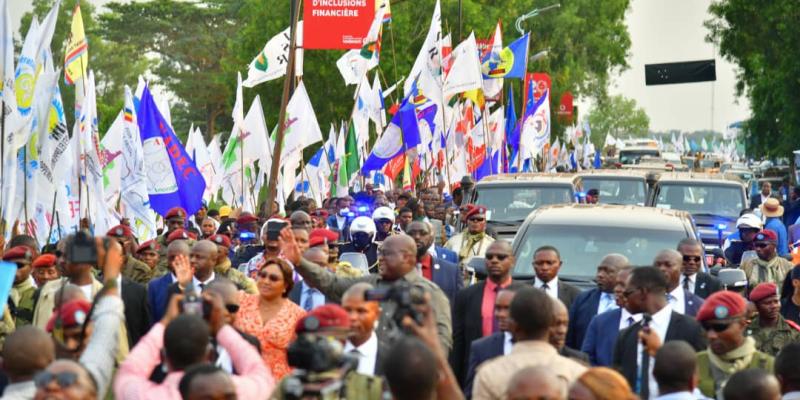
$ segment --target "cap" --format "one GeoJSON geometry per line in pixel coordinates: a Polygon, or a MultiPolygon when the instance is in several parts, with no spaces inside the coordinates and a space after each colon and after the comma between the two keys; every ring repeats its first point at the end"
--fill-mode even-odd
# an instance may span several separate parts
{"type": "Polygon", "coordinates": [[[762,229],[763,224],[760,218],[754,214],[748,213],[743,215],[737,220],[736,225],[737,229],[745,228],[756,229],[762,229]]]}
{"type": "Polygon", "coordinates": [[[231,240],[228,236],[221,234],[215,234],[211,236],[207,239],[218,245],[225,247],[230,247],[231,245],[231,240]]]}
{"type": "Polygon", "coordinates": [[[350,320],[347,312],[341,306],[334,304],[326,304],[313,309],[297,322],[296,327],[296,333],[313,333],[331,331],[347,331],[350,327],[350,320]]]}
{"type": "Polygon", "coordinates": [[[134,235],[132,230],[129,226],[123,225],[118,225],[111,228],[106,234],[106,236],[113,237],[133,237],[134,235]]]}
{"type": "Polygon", "coordinates": [[[160,247],[159,243],[155,240],[150,240],[143,243],[136,249],[136,253],[138,253],[147,250],[159,251],[160,247]]]}
{"type": "Polygon", "coordinates": [[[708,297],[702,305],[697,314],[696,318],[698,322],[717,319],[720,320],[743,315],[746,311],[747,306],[745,300],[740,294],[730,291],[719,291],[708,297]]]}
{"type": "Polygon", "coordinates": [[[769,197],[771,198],[766,199],[761,206],[762,214],[766,217],[770,218],[775,217],[779,217],[783,216],[784,212],[784,207],[780,205],[779,199],[769,197]]]}
{"type": "Polygon", "coordinates": [[[248,213],[241,215],[236,221],[238,225],[243,225],[251,223],[258,222],[258,218],[250,213],[248,213]]]}
{"type": "Polygon", "coordinates": [[[338,233],[327,229],[319,228],[311,231],[309,238],[309,246],[314,247],[325,244],[333,243],[337,243],[339,238],[338,233]]]}
{"type": "Polygon", "coordinates": [[[184,229],[176,229],[168,235],[167,240],[167,244],[168,244],[175,240],[187,240],[191,239],[193,240],[197,238],[195,234],[184,229]]]}
{"type": "Polygon", "coordinates": [[[37,268],[46,268],[53,267],[57,261],[57,257],[52,254],[42,254],[34,260],[32,264],[32,268],[36,269],[37,268]]]}
{"type": "Polygon", "coordinates": [[[594,188],[587,191],[587,195],[592,196],[599,196],[599,190],[594,188]]]}
{"type": "Polygon", "coordinates": [[[391,220],[393,223],[395,220],[395,215],[392,209],[388,207],[383,206],[377,208],[373,211],[372,218],[373,221],[379,221],[383,219],[391,220]]]}
{"type": "Polygon", "coordinates": [[[755,237],[754,241],[758,241],[761,242],[765,241],[770,242],[777,242],[778,239],[775,231],[767,229],[763,229],[765,230],[760,231],[755,237]]]}
{"type": "Polygon", "coordinates": [[[376,230],[375,224],[371,218],[365,216],[361,216],[354,219],[351,224],[350,229],[351,235],[358,232],[362,232],[370,234],[375,234],[376,230]]]}
{"type": "Polygon", "coordinates": [[[174,207],[169,210],[165,216],[165,219],[168,220],[175,218],[176,219],[185,219],[187,215],[186,211],[183,208],[179,207],[174,207]]]}
{"type": "Polygon", "coordinates": [[[466,213],[465,214],[465,218],[468,219],[473,216],[476,215],[484,215],[486,211],[486,207],[482,206],[472,205],[468,205],[468,209],[466,213]]]}
{"type": "Polygon", "coordinates": [[[81,325],[85,322],[88,317],[88,314],[91,308],[91,303],[83,299],[75,299],[63,304],[59,309],[55,311],[46,325],[46,330],[51,333],[55,327],[56,329],[56,322],[60,319],[60,327],[65,328],[69,328],[81,325]]]}
{"type": "Polygon", "coordinates": [[[219,210],[219,216],[222,217],[227,217],[231,214],[232,210],[233,209],[229,206],[226,205],[222,206],[221,206],[219,210]]]}
{"type": "Polygon", "coordinates": [[[29,263],[32,261],[32,252],[30,248],[21,244],[20,246],[16,246],[9,249],[3,254],[3,261],[19,261],[29,263]]]}
{"type": "Polygon", "coordinates": [[[751,292],[749,297],[750,301],[754,302],[758,302],[771,296],[777,296],[777,284],[770,282],[768,283],[762,283],[757,285],[751,292]]]}

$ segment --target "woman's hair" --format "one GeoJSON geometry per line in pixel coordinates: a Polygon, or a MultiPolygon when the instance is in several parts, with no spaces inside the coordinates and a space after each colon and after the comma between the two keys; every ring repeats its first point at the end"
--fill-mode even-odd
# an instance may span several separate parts
{"type": "Polygon", "coordinates": [[[285,260],[275,257],[270,257],[263,260],[259,268],[259,272],[268,266],[273,264],[278,265],[282,275],[285,287],[285,291],[282,295],[285,299],[289,294],[293,288],[294,284],[293,275],[293,268],[285,260]]]}
{"type": "Polygon", "coordinates": [[[589,369],[576,380],[593,393],[596,399],[601,400],[632,400],[637,398],[632,392],[630,387],[625,378],[616,371],[612,369],[603,367],[595,367],[589,369]]]}

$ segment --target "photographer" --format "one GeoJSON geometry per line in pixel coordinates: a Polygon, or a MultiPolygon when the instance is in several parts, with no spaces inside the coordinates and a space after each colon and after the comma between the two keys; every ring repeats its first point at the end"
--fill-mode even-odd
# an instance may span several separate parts
{"type": "Polygon", "coordinates": [[[296,323],[296,332],[298,338],[288,349],[289,362],[295,368],[294,372],[283,379],[271,397],[276,400],[308,398],[327,399],[340,399],[379,400],[383,398],[383,386],[381,378],[357,373],[358,359],[344,352],[346,339],[350,331],[350,318],[344,308],[334,304],[328,304],[316,308],[296,323]]]}
{"type": "MultiPolygon", "coordinates": [[[[397,282],[404,282],[410,285],[422,288],[425,292],[430,294],[432,308],[435,316],[439,340],[447,353],[450,349],[452,344],[452,328],[449,302],[440,288],[434,283],[421,276],[416,270],[416,260],[417,246],[412,238],[404,234],[400,234],[388,237],[384,242],[379,253],[379,274],[372,274],[356,278],[347,278],[341,277],[320,266],[302,258],[301,254],[290,229],[285,229],[280,232],[281,247],[286,258],[294,264],[296,270],[305,280],[307,284],[320,290],[331,300],[339,302],[346,289],[359,282],[367,282],[378,288],[390,287],[397,282]]],[[[389,307],[384,307],[381,313],[378,332],[379,339],[386,339],[392,330],[392,315],[394,310],[389,307]]]]}

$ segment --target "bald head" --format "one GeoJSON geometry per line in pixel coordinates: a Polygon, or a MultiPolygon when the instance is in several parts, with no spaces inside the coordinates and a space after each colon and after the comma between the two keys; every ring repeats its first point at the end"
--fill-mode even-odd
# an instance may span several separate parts
{"type": "Polygon", "coordinates": [[[323,250],[323,249],[319,247],[315,247],[307,250],[303,255],[305,259],[321,266],[327,266],[328,262],[328,253],[323,250]]]}
{"type": "Polygon", "coordinates": [[[179,255],[177,254],[189,255],[190,249],[186,241],[182,240],[175,240],[168,245],[167,250],[167,255],[179,255]]]}
{"type": "Polygon", "coordinates": [[[204,290],[213,293],[218,294],[222,299],[225,304],[232,304],[235,302],[238,295],[238,289],[234,283],[228,279],[217,275],[213,281],[206,286],[204,290]]]}
{"type": "Polygon", "coordinates": [[[616,253],[612,253],[605,256],[601,261],[601,265],[607,265],[616,269],[617,270],[629,265],[629,261],[628,258],[621,254],[616,253]]]}
{"type": "Polygon", "coordinates": [[[309,214],[301,210],[299,210],[292,213],[290,217],[290,221],[293,228],[299,228],[308,231],[311,229],[312,224],[312,220],[309,214]]]}
{"type": "Polygon", "coordinates": [[[617,274],[623,269],[629,267],[629,260],[623,255],[615,253],[612,253],[604,256],[597,268],[596,281],[599,289],[605,293],[613,293],[616,282],[617,274]]]}
{"type": "Polygon", "coordinates": [[[675,341],[667,341],[657,352],[653,371],[653,375],[658,383],[660,392],[667,393],[686,391],[691,392],[696,384],[696,354],[693,348],[687,343],[683,341],[677,340],[675,341]]]}
{"type": "Polygon", "coordinates": [[[682,273],[683,262],[683,258],[682,254],[675,250],[671,249],[667,249],[659,252],[654,261],[654,266],[658,268],[664,275],[667,281],[667,291],[670,292],[676,289],[680,282],[680,277],[682,273]]]}
{"type": "Polygon", "coordinates": [[[208,240],[202,240],[195,243],[190,252],[190,261],[191,265],[194,270],[195,277],[202,282],[208,280],[213,272],[213,269],[216,264],[218,248],[216,244],[208,240]]]}
{"type": "Polygon", "coordinates": [[[55,296],[54,301],[54,305],[56,308],[73,300],[88,300],[83,292],[80,287],[72,284],[68,284],[63,287],[63,289],[59,295],[55,296]]]}
{"type": "MultiPolygon", "coordinates": [[[[76,361],[64,359],[58,359],[50,364],[45,370],[54,375],[65,373],[72,373],[76,375],[77,379],[74,385],[70,386],[69,389],[74,398],[96,398],[98,393],[104,393],[106,388],[99,388],[100,390],[96,387],[94,381],[85,368],[76,361]]],[[[51,388],[61,392],[61,388],[52,388],[55,383],[51,381],[47,386],[37,389],[37,393],[36,398],[45,398],[49,397],[49,393],[51,388]]]]}
{"type": "Polygon", "coordinates": [[[366,291],[374,289],[373,285],[365,282],[361,282],[355,284],[351,286],[346,290],[342,296],[342,302],[345,302],[345,299],[350,298],[359,299],[364,300],[365,293],[366,291]]]}
{"type": "Polygon", "coordinates": [[[191,250],[194,251],[201,251],[208,254],[213,254],[217,252],[217,248],[215,243],[208,240],[200,240],[195,243],[191,250]]]}
{"type": "Polygon", "coordinates": [[[659,252],[655,258],[656,262],[660,261],[668,260],[672,262],[678,263],[682,263],[682,254],[676,250],[672,249],[666,249],[659,252]]]}
{"type": "Polygon", "coordinates": [[[391,282],[401,278],[413,271],[416,265],[417,255],[417,246],[415,241],[409,236],[405,234],[397,234],[389,237],[385,239],[381,248],[379,256],[379,271],[383,279],[391,282]]]}
{"type": "Polygon", "coordinates": [[[47,367],[55,358],[55,346],[50,336],[42,329],[29,325],[18,328],[6,338],[3,351],[4,368],[8,375],[12,383],[31,379],[33,375],[47,367]]]}
{"type": "Polygon", "coordinates": [[[551,302],[553,309],[553,319],[549,334],[549,341],[554,347],[560,351],[566,344],[566,339],[569,323],[569,316],[568,309],[562,301],[556,298],[554,299],[551,298],[551,302]]]}
{"type": "Polygon", "coordinates": [[[496,240],[491,243],[487,249],[487,253],[491,253],[491,249],[505,254],[508,253],[508,254],[512,253],[512,247],[509,241],[499,239],[501,240],[496,240]]]}
{"type": "Polygon", "coordinates": [[[544,399],[553,400],[560,400],[565,398],[564,390],[565,386],[553,372],[547,368],[543,367],[527,367],[516,372],[512,377],[507,387],[506,398],[512,400],[544,399]]]}
{"type": "Polygon", "coordinates": [[[399,250],[413,254],[415,254],[416,250],[416,244],[414,240],[409,236],[405,234],[399,234],[397,235],[393,235],[384,240],[384,246],[390,245],[394,247],[399,250]]]}

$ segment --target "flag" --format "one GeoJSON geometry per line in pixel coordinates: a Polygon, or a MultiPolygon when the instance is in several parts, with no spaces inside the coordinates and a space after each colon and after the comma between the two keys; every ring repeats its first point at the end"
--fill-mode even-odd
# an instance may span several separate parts
{"type": "Polygon", "coordinates": [[[441,68],[441,63],[444,58],[442,51],[441,7],[439,0],[437,0],[431,20],[430,26],[424,42],[409,74],[410,79],[406,79],[404,86],[404,96],[411,92],[411,86],[415,78],[425,69],[436,79],[440,82],[442,73],[441,68]]]}
{"type": "Polygon", "coordinates": [[[348,182],[349,182],[353,175],[357,173],[359,168],[359,158],[357,140],[355,136],[355,132],[352,123],[351,125],[346,139],[345,146],[344,163],[346,166],[346,175],[348,182]]]}
{"type": "Polygon", "coordinates": [[[202,198],[206,185],[194,162],[190,158],[169,125],[166,122],[158,110],[150,92],[149,87],[145,87],[137,116],[141,136],[148,179],[148,191],[152,208],[163,217],[171,207],[181,206],[189,214],[194,214],[202,205],[202,198]]]}
{"type": "Polygon", "coordinates": [[[595,155],[593,167],[595,169],[601,169],[602,165],[602,161],[600,151],[595,151],[595,155]]]}
{"type": "Polygon", "coordinates": [[[186,148],[188,154],[190,155],[203,176],[207,186],[203,196],[204,200],[208,202],[213,200],[219,185],[217,176],[216,166],[213,161],[208,146],[205,144],[203,136],[199,128],[195,127],[190,130],[186,148]]]}
{"type": "Polygon", "coordinates": [[[473,32],[469,37],[455,48],[452,55],[454,60],[454,64],[445,78],[443,86],[443,94],[445,98],[449,98],[455,94],[482,88],[482,78],[480,63],[476,41],[473,32]]]}
{"type": "Polygon", "coordinates": [[[519,152],[523,160],[534,157],[543,149],[545,144],[549,141],[550,135],[549,91],[545,91],[544,95],[536,101],[533,96],[533,85],[529,85],[529,91],[527,99],[526,109],[520,129],[519,152]]]}
{"type": "Polygon", "coordinates": [[[529,43],[529,34],[527,33],[502,50],[496,56],[485,59],[482,64],[482,71],[484,78],[491,79],[514,78],[524,79],[529,43]]]}
{"type": "Polygon", "coordinates": [[[367,34],[364,38],[362,47],[359,49],[353,49],[346,52],[337,60],[336,64],[347,85],[354,84],[358,84],[366,74],[370,70],[378,65],[380,56],[383,14],[380,11],[375,14],[373,21],[367,34]]]}
{"type": "Polygon", "coordinates": [[[392,159],[403,153],[404,150],[409,150],[416,147],[421,142],[418,122],[414,105],[406,98],[398,111],[393,117],[386,129],[374,145],[370,154],[361,167],[362,174],[366,175],[371,171],[376,170],[380,170],[392,159]]]}
{"type": "MultiPolygon", "coordinates": [[[[617,145],[617,141],[611,134],[607,134],[605,140],[603,148],[604,147],[605,148],[612,147],[617,145]]],[[[674,139],[674,134],[673,137],[674,139]]]]}
{"type": "Polygon", "coordinates": [[[100,150],[103,155],[102,159],[103,181],[104,191],[106,204],[111,208],[116,208],[121,192],[121,162],[116,160],[122,155],[123,147],[122,143],[124,111],[121,110],[101,141],[100,150]]]}
{"type": "MultiPolygon", "coordinates": [[[[5,122],[8,128],[17,125],[16,120],[17,115],[16,96],[14,88],[15,75],[14,58],[14,44],[10,14],[8,8],[8,0],[0,0],[0,10],[2,21],[0,33],[0,98],[4,104],[4,109],[0,110],[5,116],[5,122]],[[12,117],[14,120],[12,124],[12,117]]],[[[6,138],[0,138],[1,141],[6,138]]]]}
{"type": "Polygon", "coordinates": [[[85,36],[84,29],[80,7],[80,3],[76,1],[71,26],[71,30],[65,52],[64,69],[65,67],[65,81],[69,84],[73,84],[79,79],[86,75],[86,70],[88,63],[88,43],[85,36]]]}
{"type": "MultiPolygon", "coordinates": [[[[285,75],[289,60],[289,54],[291,39],[291,26],[287,28],[273,37],[267,42],[262,50],[251,62],[248,67],[248,72],[247,79],[242,83],[246,87],[253,87],[258,84],[279,78],[285,75]]],[[[296,30],[296,38],[297,50],[295,60],[296,66],[295,71],[302,70],[302,58],[297,57],[302,50],[302,42],[303,22],[299,20],[296,30]]]]}
{"type": "Polygon", "coordinates": [[[120,176],[121,182],[121,214],[128,219],[137,238],[141,242],[152,239],[157,236],[155,214],[150,206],[147,183],[148,176],[146,172],[144,155],[137,117],[134,107],[134,100],[130,87],[125,86],[125,100],[123,110],[122,149],[120,176]]]}
{"type": "Polygon", "coordinates": [[[288,103],[286,110],[284,134],[284,138],[281,150],[281,158],[282,160],[292,154],[301,154],[302,150],[315,143],[322,141],[321,131],[314,111],[303,82],[301,81],[297,87],[288,103]]]}
{"type": "Polygon", "coordinates": [[[502,36],[502,30],[501,23],[498,21],[492,41],[489,50],[484,58],[481,60],[482,64],[481,68],[483,75],[483,91],[487,97],[494,98],[499,95],[502,90],[504,82],[502,78],[496,79],[487,79],[487,73],[491,70],[487,64],[494,60],[498,60],[503,49],[502,36]]]}

